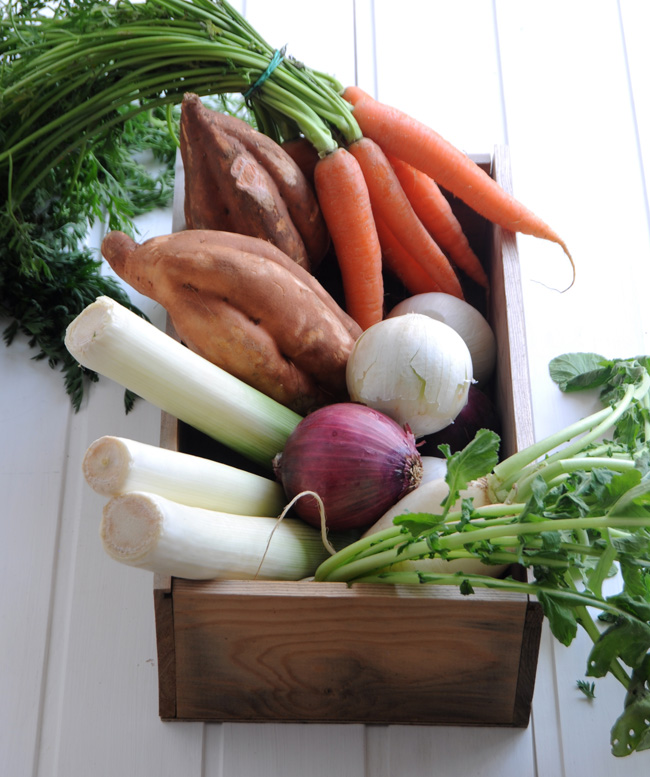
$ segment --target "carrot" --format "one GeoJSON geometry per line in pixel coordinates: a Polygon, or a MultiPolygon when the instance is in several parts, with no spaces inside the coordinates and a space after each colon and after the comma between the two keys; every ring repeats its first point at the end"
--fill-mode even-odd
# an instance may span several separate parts
{"type": "Polygon", "coordinates": [[[575,265],[566,244],[553,229],[501,187],[484,171],[466,155],[429,127],[398,109],[377,101],[369,95],[360,95],[356,87],[348,93],[353,106],[353,114],[364,135],[375,140],[388,155],[401,159],[430,176],[436,183],[458,197],[482,216],[505,229],[552,241],[561,247],[570,261],[575,280],[575,265]]]}
{"type": "Polygon", "coordinates": [[[354,106],[359,101],[363,99],[374,99],[371,95],[355,85],[351,85],[346,87],[342,95],[345,100],[354,106]]]}
{"type": "Polygon", "coordinates": [[[433,179],[410,165],[394,157],[388,158],[413,208],[425,227],[453,262],[473,280],[483,287],[488,288],[489,282],[483,266],[471,247],[461,225],[455,215],[449,202],[433,179]]]}
{"type": "Polygon", "coordinates": [[[406,251],[435,279],[442,291],[460,298],[464,297],[460,283],[448,259],[419,220],[406,196],[388,159],[377,143],[366,136],[348,146],[349,151],[358,161],[367,184],[373,209],[404,247],[406,251]]]}
{"type": "Polygon", "coordinates": [[[340,147],[318,160],[314,172],[314,183],[321,210],[329,230],[341,272],[347,312],[364,330],[383,319],[383,285],[381,249],[373,216],[367,184],[356,158],[344,148],[340,147]]]}
{"type": "Polygon", "coordinates": [[[421,265],[405,250],[402,244],[394,235],[381,218],[375,215],[375,222],[382,250],[383,261],[386,268],[395,275],[408,291],[412,294],[416,294],[440,291],[440,287],[421,265]]]}

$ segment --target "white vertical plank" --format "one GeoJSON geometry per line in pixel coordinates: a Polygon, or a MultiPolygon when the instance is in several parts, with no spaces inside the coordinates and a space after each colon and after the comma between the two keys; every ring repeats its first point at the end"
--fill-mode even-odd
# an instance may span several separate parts
{"type": "Polygon", "coordinates": [[[355,0],[354,6],[355,10],[355,68],[355,81],[350,83],[357,84],[374,97],[377,98],[377,71],[376,52],[375,5],[374,0],[355,0]]]}
{"type": "MultiPolygon", "coordinates": [[[[459,0],[453,3],[441,0],[403,7],[387,0],[374,0],[374,18],[376,36],[377,96],[381,101],[399,108],[432,128],[467,153],[491,152],[495,144],[503,143],[505,139],[502,117],[498,53],[494,32],[493,4],[484,0],[459,0]]],[[[359,83],[369,92],[373,84],[359,83]]]]}
{"type": "MultiPolygon", "coordinates": [[[[650,231],[650,96],[647,86],[650,69],[650,48],[647,41],[647,35],[650,28],[650,4],[642,0],[620,0],[620,6],[632,101],[636,126],[637,141],[639,146],[640,167],[645,183],[644,190],[646,213],[650,231]]],[[[645,353],[650,352],[650,327],[645,327],[645,353]]]]}
{"type": "MultiPolygon", "coordinates": [[[[159,442],[160,410],[140,400],[130,415],[124,413],[124,388],[102,377],[98,384],[91,385],[81,410],[69,420],[62,498],[59,505],[61,528],[51,606],[51,624],[44,682],[43,722],[35,774],[46,777],[86,774],[105,775],[173,771],[199,775],[202,767],[202,724],[172,728],[158,719],[156,646],[153,610],[153,576],[116,564],[104,554],[98,534],[104,499],[90,490],[81,474],[81,461],[90,442],[107,433],[155,444],[159,442]]],[[[159,211],[137,220],[142,239],[170,231],[171,212],[159,211]]],[[[164,328],[165,314],[160,306],[129,289],[131,298],[150,318],[154,325],[164,328]]],[[[99,247],[101,230],[92,234],[89,245],[99,247]]]]}
{"type": "MultiPolygon", "coordinates": [[[[515,194],[565,238],[577,263],[577,283],[563,295],[549,287],[564,289],[569,278],[568,265],[560,249],[553,244],[520,235],[519,240],[529,335],[529,351],[537,356],[531,362],[532,386],[549,386],[547,362],[561,351],[588,350],[611,356],[642,352],[647,343],[648,315],[643,299],[649,278],[648,263],[638,260],[649,251],[643,180],[639,159],[625,68],[625,56],[616,3],[548,2],[543,13],[532,11],[530,3],[498,2],[499,33],[515,194]],[[598,7],[587,30],[584,21],[586,12],[598,7]],[[545,68],[538,68],[539,59],[545,59],[545,68]],[[580,44],[579,57],[575,55],[577,40],[580,44]],[[586,312],[576,317],[575,310],[586,312]]],[[[548,433],[589,405],[587,399],[563,397],[559,403],[537,402],[534,410],[539,434],[548,433]]]]}
{"type": "Polygon", "coordinates": [[[354,56],[354,3],[350,0],[332,0],[325,6],[305,3],[300,0],[285,0],[281,3],[270,3],[263,0],[246,0],[245,16],[270,46],[277,48],[287,45],[287,54],[301,61],[311,69],[322,71],[337,78],[343,86],[354,82],[355,73],[354,56]]]}
{"type": "MultiPolygon", "coordinates": [[[[570,277],[563,253],[551,243],[519,236],[536,434],[540,439],[599,406],[595,397],[561,396],[548,377],[548,360],[565,351],[590,350],[609,356],[630,356],[642,351],[647,343],[648,312],[643,300],[649,281],[647,263],[638,261],[649,249],[644,193],[630,92],[627,88],[626,55],[616,2],[566,2],[552,0],[544,5],[497,0],[496,6],[508,134],[516,196],[563,235],[577,263],[577,282],[569,292],[559,293],[570,277]]],[[[609,729],[622,709],[624,691],[611,679],[598,682],[596,702],[590,705],[576,689],[576,680],[584,678],[589,642],[582,632],[569,648],[544,640],[534,704],[535,741],[540,774],[556,774],[559,767],[569,774],[637,775],[645,763],[645,753],[621,761],[610,754],[609,729]],[[554,683],[553,689],[539,687],[539,680],[554,683]]]]}
{"type": "Polygon", "coordinates": [[[357,777],[365,773],[363,726],[356,725],[280,724],[224,724],[224,748],[223,777],[252,777],[256,775],[275,775],[283,777],[332,777],[357,777]]]}
{"type": "MultiPolygon", "coordinates": [[[[515,194],[559,232],[567,242],[577,264],[577,284],[563,295],[547,287],[564,288],[570,276],[562,251],[544,241],[526,237],[518,238],[525,282],[525,301],[531,326],[530,352],[538,355],[531,365],[533,384],[547,381],[546,364],[560,350],[590,350],[618,356],[622,344],[632,353],[643,351],[648,324],[642,297],[649,279],[647,263],[638,261],[649,250],[643,180],[641,174],[625,66],[625,55],[616,2],[550,2],[543,9],[509,1],[497,3],[505,95],[515,194]],[[534,325],[546,316],[547,326],[534,325]],[[585,316],[575,316],[576,309],[585,311],[585,316]],[[588,26],[584,24],[586,14],[592,20],[588,26]]],[[[550,429],[558,423],[557,409],[547,402],[535,408],[539,429],[550,429]]],[[[574,412],[573,403],[563,400],[560,404],[574,412]]]]}
{"type": "MultiPolygon", "coordinates": [[[[417,726],[390,726],[383,732],[389,740],[381,742],[388,760],[383,761],[380,771],[376,773],[377,777],[421,777],[428,774],[437,777],[457,777],[462,774],[474,777],[493,777],[498,774],[525,777],[537,777],[533,757],[530,730],[484,728],[438,727],[433,729],[417,726]]],[[[376,732],[375,739],[381,738],[381,733],[376,732]]]]}
{"type": "Polygon", "coordinates": [[[45,361],[31,361],[35,354],[21,334],[8,349],[0,343],[0,427],[2,431],[3,465],[0,469],[0,492],[2,496],[2,518],[0,522],[0,569],[4,590],[0,602],[0,696],[3,700],[0,716],[0,761],[6,774],[32,774],[40,726],[44,660],[48,649],[48,631],[52,584],[56,568],[60,528],[59,511],[66,465],[65,445],[71,406],[64,389],[61,374],[48,368],[45,361]]]}
{"type": "Polygon", "coordinates": [[[531,723],[535,752],[535,762],[538,775],[554,775],[558,777],[565,777],[562,741],[563,730],[562,725],[562,709],[558,687],[554,638],[550,632],[547,621],[544,620],[540,645],[540,649],[531,714],[531,723]]]}

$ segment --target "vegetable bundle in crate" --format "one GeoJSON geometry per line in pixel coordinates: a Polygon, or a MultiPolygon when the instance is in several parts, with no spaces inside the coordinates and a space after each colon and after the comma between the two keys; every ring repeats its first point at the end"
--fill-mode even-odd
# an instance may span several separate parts
{"type": "MultiPolygon", "coordinates": [[[[196,581],[156,574],[154,592],[159,659],[159,713],[165,720],[402,723],[408,724],[526,726],[530,716],[543,611],[533,596],[522,593],[476,588],[472,596],[465,595],[455,580],[445,585],[400,584],[396,585],[313,581],[227,580],[196,581]]],[[[491,294],[482,307],[495,335],[497,358],[494,372],[485,384],[499,415],[502,457],[532,443],[532,423],[517,250],[513,235],[491,225],[453,198],[453,207],[489,275],[491,294]]],[[[230,450],[169,415],[163,414],[161,446],[242,465],[230,450]]],[[[507,149],[497,148],[494,155],[475,160],[508,190],[510,184],[507,149]]],[[[524,571],[508,566],[515,578],[523,579],[524,571]]],[[[390,304],[400,302],[397,291],[390,304]]],[[[338,280],[330,286],[336,292],[338,280]]]]}
{"type": "MultiPolygon", "coordinates": [[[[498,404],[504,454],[526,442],[531,429],[523,329],[510,329],[508,317],[518,313],[518,268],[513,239],[507,234],[505,262],[502,235],[461,203],[453,203],[491,281],[490,310],[482,283],[468,282],[467,288],[494,328],[470,305],[431,286],[416,286],[387,266],[382,280],[387,301],[395,315],[366,326],[367,334],[345,312],[344,278],[331,254],[319,257],[316,278],[269,241],[219,228],[233,225],[207,221],[188,205],[179,176],[176,205],[184,203],[183,220],[197,226],[138,245],[122,233],[108,233],[103,253],[122,278],[166,307],[182,345],[106,301],[98,301],[89,336],[90,347],[97,351],[99,335],[116,326],[124,348],[126,332],[134,332],[126,373],[111,376],[165,410],[163,446],[200,457],[192,463],[115,438],[102,438],[86,454],[87,479],[100,491],[99,479],[120,476],[126,481],[103,486],[106,494],[125,492],[109,501],[102,524],[105,547],[118,560],[157,571],[156,606],[161,663],[161,716],[168,718],[312,720],[392,720],[404,722],[526,724],[531,699],[540,621],[539,607],[523,594],[480,594],[470,602],[452,587],[400,592],[409,602],[385,591],[373,595],[382,608],[381,623],[399,638],[405,674],[383,667],[386,646],[376,633],[369,643],[349,633],[367,605],[367,588],[342,590],[339,584],[298,580],[316,572],[331,551],[352,541],[336,528],[369,527],[405,493],[427,497],[420,483],[422,460],[409,426],[419,435],[443,431],[465,406],[474,371],[498,404]],[[312,662],[303,664],[289,693],[301,697],[292,710],[273,683],[264,690],[255,679],[257,658],[235,679],[242,692],[226,699],[220,688],[235,668],[218,647],[249,641],[267,651],[270,639],[282,665],[288,645],[261,622],[257,608],[287,608],[284,617],[293,620],[297,598],[306,601],[315,618],[291,626],[298,644],[316,629],[321,643],[317,665],[330,656],[331,666],[312,688],[312,662]],[[412,358],[427,347],[427,332],[404,336],[401,332],[413,315],[431,327],[433,340],[448,337],[458,358],[449,366],[439,342],[441,375],[430,381],[435,399],[397,403],[408,414],[396,416],[389,398],[409,388],[390,386],[378,413],[364,406],[374,404],[364,350],[382,353],[382,337],[375,346],[371,338],[382,329],[395,329],[396,345],[383,350],[389,361],[384,375],[399,375],[394,360],[406,356],[405,371],[413,370],[412,358]],[[466,641],[466,658],[479,671],[473,645],[480,638],[482,668],[501,675],[502,707],[473,689],[471,713],[464,702],[442,714],[432,700],[445,671],[416,686],[413,673],[426,661],[432,646],[449,639],[466,641]],[[303,413],[310,422],[333,410],[337,436],[344,436],[345,424],[337,414],[348,407],[353,416],[366,411],[390,426],[380,454],[359,455],[379,429],[355,435],[363,426],[354,418],[348,436],[358,444],[344,461],[332,462],[316,451],[318,480],[289,478],[304,467],[289,461],[285,441],[294,439],[303,413]],[[242,622],[220,624],[212,634],[208,622],[183,625],[182,592],[186,586],[225,613],[234,594],[242,622]],[[342,685],[363,688],[370,670],[380,678],[374,703],[351,705],[342,685]],[[457,304],[475,313],[455,330],[435,319],[445,320],[445,310],[417,307],[430,298],[446,299],[452,321],[457,304]],[[271,346],[298,347],[295,361],[260,349],[257,329],[273,326],[271,346]],[[195,650],[205,651],[205,639],[213,646],[210,671],[200,679],[182,675],[193,670],[195,650]],[[470,627],[478,602],[485,617],[502,625],[487,639],[470,627]],[[346,477],[364,468],[366,491],[353,479],[338,508],[333,500],[346,477]],[[297,366],[302,382],[292,384],[278,375],[274,364],[297,366]],[[293,511],[308,521],[273,519],[294,495],[293,511]],[[298,318],[305,309],[312,330],[328,326],[325,339],[317,341],[298,318]],[[173,372],[184,377],[171,387],[149,377],[173,372]],[[150,338],[157,364],[136,347],[139,340],[150,338]],[[513,396],[512,367],[524,378],[522,393],[513,396]],[[255,346],[245,334],[232,343],[232,330],[252,327],[255,346]],[[335,473],[330,494],[323,476],[323,463],[335,473]],[[316,531],[322,518],[332,521],[327,538],[316,531]],[[273,481],[268,465],[272,459],[285,489],[273,481]],[[440,630],[437,609],[445,610],[448,633],[440,630]],[[261,494],[255,506],[233,494],[261,494]],[[196,467],[193,486],[187,484],[184,466],[196,467]],[[280,288],[286,311],[269,301],[280,288]],[[449,376],[448,396],[440,398],[439,385],[449,376]],[[368,668],[351,678],[364,653],[368,668]],[[215,510],[250,513],[236,520],[215,510]],[[390,457],[402,444],[404,452],[397,466],[390,457]],[[446,611],[460,606],[458,624],[446,611]],[[312,355],[301,345],[316,342],[312,355]],[[495,343],[500,351],[494,375],[495,343]],[[236,483],[233,474],[251,477],[236,483]],[[396,470],[395,485],[385,483],[396,470]],[[332,606],[340,622],[332,624],[332,606]],[[481,337],[472,325],[486,328],[481,337]],[[215,581],[189,583],[192,578],[215,581]]],[[[106,366],[91,362],[80,331],[72,326],[68,341],[83,364],[106,374],[106,366]]],[[[493,162],[479,160],[486,171],[507,170],[502,148],[493,162]]],[[[474,683],[469,673],[467,688],[457,688],[459,701],[474,683]]],[[[199,190],[209,188],[202,173],[199,190]]],[[[298,463],[306,451],[297,444],[298,463]]]]}
{"type": "MultiPolygon", "coordinates": [[[[562,391],[600,387],[604,409],[533,445],[517,261],[510,228],[558,243],[573,262],[561,238],[510,195],[499,150],[487,171],[417,121],[271,50],[226,2],[201,5],[201,23],[193,34],[209,36],[210,64],[196,62],[209,76],[194,82],[203,94],[240,90],[258,123],[283,149],[229,119],[206,114],[195,95],[185,98],[198,135],[185,120],[181,137],[189,188],[184,201],[188,233],[138,245],[121,233],[108,234],[104,254],[126,280],[165,304],[183,345],[106,299],[97,299],[68,329],[66,344],[83,366],[109,375],[162,408],[164,452],[110,437],[97,441],[86,455],[87,477],[110,496],[102,526],[105,548],[120,561],[158,571],[155,593],[162,716],[172,719],[526,724],[530,707],[542,609],[556,638],[569,645],[581,625],[595,644],[587,660],[587,676],[614,675],[627,690],[624,711],[612,728],[612,751],[619,756],[650,746],[647,703],[650,692],[648,585],[648,358],[610,361],[594,354],[564,355],[550,366],[562,391]],[[409,324],[427,317],[402,308],[407,291],[409,309],[418,293],[468,298],[485,312],[496,336],[497,369],[488,386],[499,411],[502,439],[488,428],[439,449],[446,477],[430,490],[420,480],[424,457],[413,446],[413,434],[439,435],[452,417],[456,428],[478,370],[466,338],[455,338],[456,359],[439,361],[433,395],[420,357],[432,350],[426,331],[401,348],[402,323],[384,317],[394,304],[409,324]],[[369,501],[381,512],[386,468],[394,468],[387,501],[400,500],[358,538],[317,530],[335,514],[331,494],[354,492],[353,479],[377,461],[376,450],[346,458],[313,454],[313,443],[295,449],[309,454],[311,472],[287,506],[292,436],[338,407],[392,424],[382,447],[398,451],[397,465],[379,456],[377,498],[343,502],[341,529],[353,514],[365,524],[369,501]],[[623,587],[617,596],[602,593],[614,561],[622,568],[623,587]],[[336,474],[332,482],[310,479],[321,459],[336,474]],[[400,347],[376,347],[376,327],[389,332],[400,347]],[[447,243],[431,211],[456,225],[447,243]],[[263,468],[261,475],[246,470],[234,451],[263,468]],[[216,131],[222,144],[213,157],[204,147],[216,131]],[[603,630],[588,613],[592,606],[603,611],[603,630]],[[308,516],[300,509],[310,498],[319,509],[308,516]],[[225,53],[228,77],[213,65],[225,53]],[[437,185],[453,194],[453,212],[437,185]],[[269,477],[273,461],[283,486],[269,477]],[[257,273],[251,296],[242,288],[257,273]],[[231,543],[235,525],[244,544],[231,543]]],[[[355,441],[339,418],[329,437],[355,441]]],[[[128,69],[100,66],[103,77],[128,78],[128,69]]],[[[181,102],[173,87],[163,99],[181,102]]],[[[198,5],[187,1],[182,10],[191,15],[198,5]]],[[[10,153],[15,173],[24,161],[10,153]]]]}

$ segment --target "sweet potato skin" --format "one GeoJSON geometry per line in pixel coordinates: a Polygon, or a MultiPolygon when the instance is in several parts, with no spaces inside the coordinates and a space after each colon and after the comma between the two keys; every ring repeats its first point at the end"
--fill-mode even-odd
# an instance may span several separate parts
{"type": "Polygon", "coordinates": [[[281,144],[282,148],[294,161],[300,168],[303,174],[313,187],[314,183],[314,170],[319,158],[318,153],[311,143],[302,136],[286,140],[281,144]]]}
{"type": "MultiPolygon", "coordinates": [[[[208,131],[230,135],[243,145],[265,169],[274,181],[287,208],[291,219],[303,240],[309,259],[309,265],[312,271],[320,264],[330,245],[330,237],[311,182],[295,159],[279,144],[241,119],[206,107],[197,95],[189,93],[184,96],[182,108],[188,120],[200,124],[208,131]]],[[[317,152],[311,147],[317,159],[317,152]]]]}
{"type": "Polygon", "coordinates": [[[357,322],[345,312],[318,280],[314,276],[268,241],[238,233],[214,230],[212,238],[225,246],[238,250],[264,257],[281,265],[294,274],[314,292],[321,300],[340,320],[346,329],[355,340],[359,337],[362,331],[357,322]]]}
{"type": "Polygon", "coordinates": [[[330,402],[348,399],[345,377],[347,360],[356,339],[340,319],[305,282],[281,264],[262,256],[225,245],[209,230],[188,230],[154,238],[138,245],[122,232],[109,232],[102,244],[102,253],[117,274],[139,292],[159,302],[167,311],[181,340],[191,349],[282,403],[303,414],[330,402]]]}
{"type": "Polygon", "coordinates": [[[269,240],[298,263],[309,270],[310,266],[304,242],[292,220],[285,202],[273,178],[243,144],[233,136],[219,131],[205,121],[194,102],[183,106],[180,127],[180,146],[185,178],[185,218],[189,229],[212,229],[237,232],[269,240]]]}

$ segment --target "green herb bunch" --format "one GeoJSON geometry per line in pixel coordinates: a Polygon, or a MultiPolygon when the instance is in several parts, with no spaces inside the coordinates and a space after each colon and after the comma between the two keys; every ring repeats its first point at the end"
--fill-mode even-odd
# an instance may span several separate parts
{"type": "MultiPolygon", "coordinates": [[[[480,430],[464,450],[450,455],[449,445],[439,446],[447,461],[447,497],[429,513],[408,513],[394,518],[393,526],[369,535],[331,556],[316,571],[316,580],[364,583],[455,585],[468,596],[478,587],[526,593],[538,598],[553,634],[564,646],[572,643],[580,626],[594,642],[586,666],[586,677],[599,678],[611,673],[625,688],[624,710],[611,729],[612,753],[621,757],[650,747],[650,357],[608,360],[597,354],[566,354],[551,361],[550,375],[563,392],[598,390],[603,409],[499,462],[500,437],[490,430],[480,430]],[[533,573],[527,581],[476,574],[432,572],[417,568],[417,561],[436,557],[449,560],[478,559],[487,564],[517,564],[533,573]],[[475,507],[468,486],[486,477],[491,504],[475,507]],[[615,594],[606,592],[620,576],[620,588],[615,594]],[[413,562],[409,570],[390,567],[405,561],[413,562]],[[602,613],[595,622],[590,612],[593,607],[602,613]]],[[[580,679],[577,687],[590,698],[595,695],[594,685],[580,679]]]]}
{"type": "Polygon", "coordinates": [[[302,134],[322,153],[337,147],[338,139],[353,140],[360,134],[348,104],[340,97],[341,85],[325,74],[314,72],[282,53],[271,74],[267,67],[278,55],[225,0],[52,0],[9,0],[0,11],[0,315],[11,320],[3,335],[9,345],[20,331],[52,367],[61,366],[73,403],[78,409],[83,395],[83,374],[63,348],[64,328],[84,306],[103,293],[130,307],[129,298],[115,281],[102,275],[100,259],[84,244],[89,225],[101,219],[110,228],[133,232],[133,218],[140,213],[170,202],[177,122],[173,109],[188,91],[215,99],[244,94],[251,122],[278,141],[302,134]],[[152,149],[162,164],[162,173],[152,175],[133,158],[135,150],[152,149]]]}
{"type": "MultiPolygon", "coordinates": [[[[26,336],[37,360],[46,360],[50,367],[62,369],[66,389],[76,410],[81,405],[87,380],[97,381],[97,374],[81,368],[65,349],[63,339],[68,323],[100,295],[110,296],[141,315],[119,282],[103,272],[97,250],[87,244],[88,231],[96,221],[133,234],[135,217],[170,203],[173,192],[173,170],[176,146],[164,108],[152,108],[127,117],[129,107],[117,105],[106,120],[114,123],[93,142],[80,143],[73,153],[54,146],[39,162],[32,165],[43,141],[36,139],[16,151],[16,134],[23,131],[30,112],[23,103],[34,103],[34,93],[39,90],[38,80],[12,98],[5,90],[14,83],[15,73],[40,45],[33,21],[47,4],[27,1],[18,8],[9,5],[1,21],[3,66],[0,70],[0,148],[4,149],[0,163],[0,315],[10,321],[3,331],[4,344],[10,345],[20,333],[26,336]],[[148,164],[142,153],[153,154],[156,164],[148,164]],[[28,18],[31,23],[21,24],[19,20],[28,18]]],[[[35,133],[42,124],[63,116],[92,91],[90,83],[84,91],[49,99],[46,90],[38,99],[44,110],[30,126],[35,133]]],[[[52,25],[60,13],[70,10],[69,2],[62,2],[53,10],[52,25]]],[[[126,391],[125,400],[127,411],[132,405],[133,395],[126,391]]],[[[95,3],[75,3],[80,10],[95,3]]]]}

